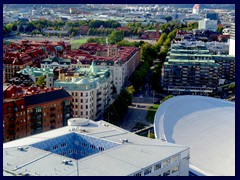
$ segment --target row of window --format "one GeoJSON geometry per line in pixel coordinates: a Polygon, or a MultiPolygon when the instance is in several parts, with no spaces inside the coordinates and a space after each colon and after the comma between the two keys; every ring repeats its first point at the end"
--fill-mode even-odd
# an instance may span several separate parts
{"type": "MultiPolygon", "coordinates": [[[[92,149],[97,149],[97,147],[95,145],[91,144],[89,144],[89,145],[85,142],[82,142],[81,145],[83,147],[88,147],[88,145],[91,150],[92,149]]],[[[61,144],[60,145],[61,148],[67,147],[67,143],[65,142],[61,144]]],[[[57,150],[59,146],[58,145],[54,145],[52,148],[52,150],[57,150]]],[[[98,147],[99,152],[100,151],[104,151],[105,149],[102,147],[98,147]]],[[[78,141],[74,143],[76,144],[74,145],[79,145],[78,141]]],[[[74,150],[74,151],[76,155],[77,149],[74,150]]]]}
{"type": "Polygon", "coordinates": [[[87,97],[93,95],[93,92],[87,93],[89,92],[84,93],[82,92],[73,92],[71,93],[73,97],[76,96],[79,96],[80,95],[80,97],[87,97]],[[79,95],[78,95],[78,94],[79,94],[79,95]]]}
{"type": "MultiPolygon", "coordinates": [[[[162,168],[169,166],[169,165],[174,163],[179,160],[179,155],[174,155],[176,156],[173,156],[169,158],[154,165],[153,168],[151,167],[148,168],[143,171],[144,176],[149,174],[152,173],[152,168],[154,172],[155,171],[156,171],[162,168]]],[[[139,173],[134,174],[134,176],[142,176],[142,172],[137,172],[139,173]]],[[[167,173],[169,176],[168,171],[164,174],[163,172],[163,176],[167,176],[167,173]]],[[[175,173],[178,170],[175,166],[174,169],[175,173]]]]}
{"type": "MultiPolygon", "coordinates": [[[[175,166],[170,170],[168,170],[162,174],[158,175],[161,176],[169,176],[169,175],[174,173],[178,171],[179,171],[179,166],[175,166]]],[[[144,176],[150,174],[151,172],[151,168],[149,168],[144,171],[144,176]]],[[[142,172],[137,172],[139,173],[134,174],[134,176],[142,176],[142,172]]]]}

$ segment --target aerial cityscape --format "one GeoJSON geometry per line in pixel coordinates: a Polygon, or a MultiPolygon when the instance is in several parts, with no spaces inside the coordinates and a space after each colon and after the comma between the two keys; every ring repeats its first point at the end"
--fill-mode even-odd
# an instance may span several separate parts
{"type": "Polygon", "coordinates": [[[235,4],[3,4],[3,176],[235,176],[235,4]]]}

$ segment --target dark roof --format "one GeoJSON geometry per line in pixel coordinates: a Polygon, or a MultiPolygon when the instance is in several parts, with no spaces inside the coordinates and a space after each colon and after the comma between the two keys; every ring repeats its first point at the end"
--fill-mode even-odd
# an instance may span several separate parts
{"type": "Polygon", "coordinates": [[[30,96],[26,96],[24,97],[25,99],[26,106],[30,106],[32,105],[45,103],[51,101],[53,101],[59,99],[71,97],[71,96],[67,91],[63,89],[58,89],[60,90],[56,90],[44,93],[32,95],[30,96]]]}

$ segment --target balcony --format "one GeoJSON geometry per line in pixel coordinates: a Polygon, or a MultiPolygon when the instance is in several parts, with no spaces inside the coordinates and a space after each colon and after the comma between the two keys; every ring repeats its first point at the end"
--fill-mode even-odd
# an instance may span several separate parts
{"type": "Polygon", "coordinates": [[[55,107],[51,107],[50,110],[50,111],[54,111],[56,108],[55,107]]]}
{"type": "Polygon", "coordinates": [[[50,120],[50,123],[55,123],[57,121],[53,120],[50,120]]]}
{"type": "Polygon", "coordinates": [[[55,125],[51,125],[50,128],[51,129],[55,129],[57,127],[55,125]]]}
{"type": "Polygon", "coordinates": [[[52,114],[51,112],[50,117],[56,117],[56,116],[53,112],[52,114]]]}
{"type": "Polygon", "coordinates": [[[101,95],[101,92],[97,92],[97,95],[101,95]]]}

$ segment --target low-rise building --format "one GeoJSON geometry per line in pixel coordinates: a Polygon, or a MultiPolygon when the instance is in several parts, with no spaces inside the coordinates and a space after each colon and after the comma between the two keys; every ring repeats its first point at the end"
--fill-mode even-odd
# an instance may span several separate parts
{"type": "Polygon", "coordinates": [[[8,174],[22,176],[188,176],[189,170],[190,148],[184,146],[166,142],[159,139],[152,139],[140,136],[103,121],[94,122],[90,120],[77,118],[73,118],[68,121],[69,126],[14,141],[3,144],[3,175],[8,174]]]}
{"type": "Polygon", "coordinates": [[[93,61],[95,62],[97,66],[104,67],[109,67],[113,72],[113,79],[114,85],[116,88],[118,94],[121,90],[125,81],[126,81],[136,68],[140,62],[140,48],[134,47],[121,47],[113,45],[101,45],[97,43],[85,43],[79,47],[79,50],[73,50],[68,52],[61,56],[64,58],[73,59],[77,62],[72,64],[72,67],[86,67],[91,65],[93,61]]]}
{"type": "Polygon", "coordinates": [[[48,87],[53,87],[54,83],[54,75],[53,70],[55,69],[51,68],[52,69],[48,68],[36,68],[27,66],[26,68],[21,70],[18,72],[17,73],[19,77],[22,73],[22,75],[27,76],[32,79],[35,84],[36,84],[37,81],[39,77],[44,76],[45,78],[45,86],[48,87]]]}

